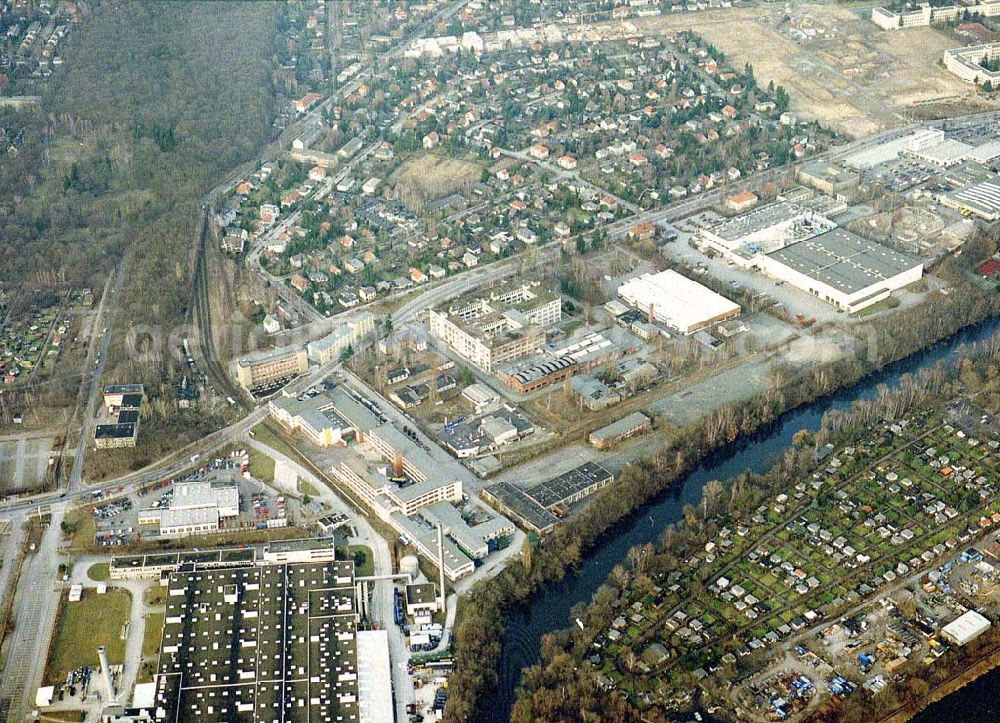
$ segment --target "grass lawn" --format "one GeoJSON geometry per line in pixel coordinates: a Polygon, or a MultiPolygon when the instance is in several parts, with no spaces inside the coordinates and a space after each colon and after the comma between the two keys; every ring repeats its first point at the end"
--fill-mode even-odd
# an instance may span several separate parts
{"type": "Polygon", "coordinates": [[[348,547],[350,553],[357,561],[359,552],[365,559],[359,563],[356,561],[355,576],[369,576],[374,574],[374,561],[371,549],[369,547],[361,545],[352,545],[348,547]]]}
{"type": "Polygon", "coordinates": [[[48,721],[55,723],[62,723],[81,722],[86,720],[86,715],[84,711],[77,711],[59,711],[45,712],[41,713],[38,719],[40,723],[48,721]]]}
{"type": "Polygon", "coordinates": [[[94,537],[96,533],[96,524],[92,515],[85,506],[79,506],[66,512],[62,526],[64,532],[69,541],[70,547],[77,550],[93,548],[94,544],[94,537]]]}
{"type": "MultiPolygon", "coordinates": [[[[295,461],[297,458],[297,454],[274,427],[270,422],[266,421],[257,425],[253,428],[254,438],[260,443],[270,447],[276,451],[289,457],[295,461]]],[[[273,460],[272,462],[272,480],[273,478],[273,460]]]]}
{"type": "Polygon", "coordinates": [[[142,654],[143,658],[155,655],[159,652],[160,645],[164,623],[165,613],[161,612],[149,613],[145,616],[145,625],[142,649],[142,654]]]}
{"type": "Polygon", "coordinates": [[[110,590],[102,596],[88,590],[79,602],[70,603],[62,598],[46,666],[45,680],[52,683],[63,680],[70,671],[85,665],[98,666],[96,647],[106,645],[109,661],[113,664],[124,662],[125,642],[121,637],[122,630],[129,618],[131,607],[131,595],[125,590],[110,590]]]}
{"type": "Polygon", "coordinates": [[[269,456],[253,448],[248,448],[249,466],[249,472],[254,478],[269,484],[273,482],[274,478],[275,461],[269,456]]]}
{"type": "Polygon", "coordinates": [[[315,498],[320,497],[320,492],[310,483],[306,480],[299,478],[298,481],[298,491],[303,494],[315,498]]]}
{"type": "Polygon", "coordinates": [[[103,582],[110,579],[110,563],[95,563],[88,568],[87,574],[90,579],[97,582],[103,582]]]}
{"type": "Polygon", "coordinates": [[[156,607],[164,605],[166,600],[166,589],[156,582],[144,591],[143,596],[144,603],[148,606],[152,607],[156,607]]]}

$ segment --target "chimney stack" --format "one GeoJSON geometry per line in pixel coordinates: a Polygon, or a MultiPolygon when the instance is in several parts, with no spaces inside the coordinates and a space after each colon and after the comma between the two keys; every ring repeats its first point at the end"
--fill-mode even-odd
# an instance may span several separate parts
{"type": "Polygon", "coordinates": [[[399,477],[403,475],[403,459],[402,454],[396,453],[393,460],[393,469],[395,476],[399,477]]]}
{"type": "Polygon", "coordinates": [[[654,306],[651,302],[648,307],[647,320],[650,324],[654,323],[654,306]]]}
{"type": "Polygon", "coordinates": [[[115,705],[117,699],[112,682],[110,667],[105,646],[99,646],[97,649],[101,668],[102,676],[107,692],[107,706],[115,705]]]}

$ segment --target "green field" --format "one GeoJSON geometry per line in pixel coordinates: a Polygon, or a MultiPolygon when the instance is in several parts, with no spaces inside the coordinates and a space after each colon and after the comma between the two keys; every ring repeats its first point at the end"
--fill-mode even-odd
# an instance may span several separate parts
{"type": "Polygon", "coordinates": [[[88,568],[87,576],[94,581],[101,582],[109,580],[110,576],[110,563],[95,563],[88,568]]]}
{"type": "Polygon", "coordinates": [[[374,561],[372,552],[369,547],[362,545],[350,545],[349,552],[352,557],[359,555],[365,558],[358,565],[356,562],[355,573],[356,576],[369,576],[374,575],[374,561]]]}
{"type": "Polygon", "coordinates": [[[264,453],[252,448],[248,448],[249,464],[249,472],[254,478],[269,484],[273,482],[274,478],[275,460],[264,453]]]}
{"type": "Polygon", "coordinates": [[[94,666],[98,664],[96,648],[100,645],[107,647],[109,661],[113,664],[124,662],[125,643],[121,635],[124,626],[128,620],[131,608],[131,595],[125,590],[110,590],[102,596],[88,590],[79,602],[69,603],[63,597],[56,623],[54,636],[49,652],[44,679],[49,683],[60,682],[72,670],[85,665],[94,666]]]}
{"type": "Polygon", "coordinates": [[[142,649],[142,655],[144,658],[156,655],[159,651],[165,617],[165,613],[161,612],[149,613],[145,615],[145,625],[142,649]]]}

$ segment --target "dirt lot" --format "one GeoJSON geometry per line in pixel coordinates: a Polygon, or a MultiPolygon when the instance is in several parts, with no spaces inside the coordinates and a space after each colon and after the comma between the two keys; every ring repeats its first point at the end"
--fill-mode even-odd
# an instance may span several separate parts
{"type": "Polygon", "coordinates": [[[37,489],[45,480],[53,440],[49,438],[29,438],[25,439],[0,441],[0,493],[6,493],[37,489]]]}
{"type": "Polygon", "coordinates": [[[453,193],[465,191],[480,179],[482,168],[476,163],[452,158],[448,158],[431,153],[421,153],[407,160],[395,171],[389,179],[404,202],[415,201],[429,202],[453,193]]]}
{"type": "Polygon", "coordinates": [[[771,80],[789,90],[793,111],[803,118],[815,119],[855,138],[904,121],[903,113],[915,104],[965,95],[971,88],[944,70],[941,64],[943,50],[960,44],[936,29],[920,28],[897,32],[881,31],[867,20],[866,12],[828,5],[797,5],[788,13],[783,7],[730,9],[697,13],[682,13],[635,22],[640,29],[649,32],[692,29],[723,50],[737,68],[751,62],[760,83],[765,84],[771,80]]]}

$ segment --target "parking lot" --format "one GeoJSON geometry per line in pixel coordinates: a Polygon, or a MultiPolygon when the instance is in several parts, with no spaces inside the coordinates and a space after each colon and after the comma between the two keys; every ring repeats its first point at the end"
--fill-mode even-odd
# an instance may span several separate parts
{"type": "Polygon", "coordinates": [[[173,497],[173,481],[206,481],[238,484],[240,495],[240,516],[229,522],[228,527],[258,527],[270,520],[288,518],[291,524],[300,511],[297,502],[292,499],[274,495],[258,480],[244,476],[246,469],[246,456],[238,456],[214,459],[198,470],[178,480],[164,480],[159,483],[124,495],[96,496],[91,500],[91,511],[95,520],[96,533],[95,542],[98,546],[114,546],[132,544],[143,538],[157,538],[157,530],[152,526],[140,526],[138,522],[139,511],[145,509],[159,509],[168,507],[173,497]]]}

